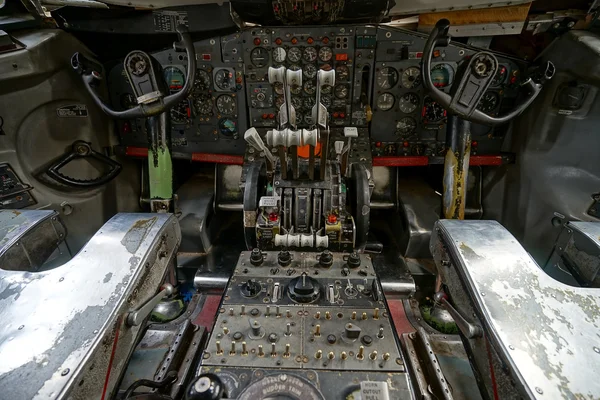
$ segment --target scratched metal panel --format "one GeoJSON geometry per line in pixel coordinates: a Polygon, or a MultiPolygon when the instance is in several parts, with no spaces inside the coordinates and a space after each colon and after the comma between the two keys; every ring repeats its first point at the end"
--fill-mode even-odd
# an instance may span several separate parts
{"type": "MultiPolygon", "coordinates": [[[[600,295],[596,289],[572,287],[559,282],[544,273],[520,244],[502,225],[495,221],[459,221],[443,220],[436,223],[443,243],[447,246],[460,276],[470,291],[470,296],[485,320],[486,330],[498,345],[496,349],[509,364],[511,369],[524,386],[529,397],[538,399],[579,398],[598,398],[600,391],[600,381],[597,377],[600,372],[600,295]]],[[[439,245],[439,236],[432,237],[432,251],[439,245]]]]}
{"type": "Polygon", "coordinates": [[[176,218],[167,214],[117,214],[100,229],[73,259],[61,266],[48,271],[35,273],[0,270],[0,383],[2,399],[25,399],[100,398],[106,381],[109,397],[140,331],[140,327],[129,327],[121,323],[121,316],[148,300],[155,293],[161,279],[180,242],[180,232],[176,218]],[[111,349],[116,349],[114,362],[108,362],[111,349]]]}
{"type": "Polygon", "coordinates": [[[0,257],[29,230],[49,218],[58,216],[57,212],[50,210],[29,210],[25,211],[11,210],[0,210],[0,257]]]}

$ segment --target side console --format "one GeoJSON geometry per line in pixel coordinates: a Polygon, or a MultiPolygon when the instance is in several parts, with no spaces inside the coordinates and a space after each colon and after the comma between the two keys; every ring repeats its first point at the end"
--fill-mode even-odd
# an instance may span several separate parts
{"type": "Polygon", "coordinates": [[[199,388],[221,386],[227,398],[248,399],[262,398],[267,395],[275,397],[287,395],[309,399],[344,398],[372,398],[377,399],[410,398],[409,378],[383,293],[369,256],[355,253],[345,254],[326,251],[319,253],[262,251],[256,249],[242,253],[225,292],[215,325],[203,356],[196,384],[199,388]]]}

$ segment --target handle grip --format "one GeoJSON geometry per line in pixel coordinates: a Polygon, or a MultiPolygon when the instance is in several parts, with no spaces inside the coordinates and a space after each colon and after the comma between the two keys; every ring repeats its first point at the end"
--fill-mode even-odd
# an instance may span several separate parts
{"type": "Polygon", "coordinates": [[[118,175],[122,169],[122,165],[100,153],[93,150],[90,143],[82,141],[76,141],[73,145],[71,151],[47,169],[47,174],[53,179],[62,184],[69,186],[83,188],[93,188],[108,183],[118,175]],[[91,157],[107,165],[109,169],[108,173],[93,179],[83,180],[70,177],[61,173],[60,170],[72,161],[76,159],[86,157],[91,157]]]}

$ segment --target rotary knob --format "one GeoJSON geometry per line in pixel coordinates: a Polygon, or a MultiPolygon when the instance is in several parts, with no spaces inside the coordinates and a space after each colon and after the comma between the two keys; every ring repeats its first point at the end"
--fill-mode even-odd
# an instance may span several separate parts
{"type": "Polygon", "coordinates": [[[352,269],[357,268],[361,265],[361,262],[359,254],[355,251],[348,256],[347,263],[348,267],[352,269]]]}
{"type": "Polygon", "coordinates": [[[282,251],[280,251],[278,255],[278,263],[283,267],[285,267],[291,264],[291,256],[289,252],[290,251],[284,250],[282,251]]]}
{"type": "Polygon", "coordinates": [[[315,301],[319,298],[320,292],[320,286],[318,281],[304,273],[303,274],[291,280],[288,286],[288,294],[291,299],[299,303],[310,303],[315,301]]]}
{"type": "Polygon", "coordinates": [[[217,400],[226,397],[225,388],[219,377],[216,375],[211,373],[207,373],[201,375],[189,385],[185,395],[185,400],[217,400]]]}
{"type": "Polygon", "coordinates": [[[264,260],[262,252],[258,248],[254,248],[251,253],[250,258],[251,265],[258,266],[262,265],[262,264],[264,260]]]}
{"type": "Polygon", "coordinates": [[[242,285],[240,289],[241,293],[244,297],[251,298],[255,297],[260,293],[262,289],[261,284],[257,282],[254,280],[249,280],[242,284],[242,285]]]}
{"type": "Polygon", "coordinates": [[[319,257],[319,265],[324,268],[329,268],[332,266],[333,262],[333,254],[328,250],[324,250],[319,257]]]}

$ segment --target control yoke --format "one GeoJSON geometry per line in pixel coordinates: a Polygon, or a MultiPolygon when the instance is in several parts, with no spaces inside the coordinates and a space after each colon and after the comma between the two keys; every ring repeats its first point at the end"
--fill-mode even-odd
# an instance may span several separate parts
{"type": "Polygon", "coordinates": [[[161,75],[154,72],[161,67],[152,58],[142,51],[131,51],[124,60],[124,68],[139,105],[124,111],[116,111],[107,106],[100,98],[96,90],[97,85],[103,78],[101,74],[102,66],[90,60],[81,53],[76,53],[72,56],[71,63],[74,70],[82,76],[84,84],[96,104],[109,116],[120,119],[130,119],[150,117],[166,112],[189,95],[193,87],[196,69],[195,62],[195,50],[190,36],[185,26],[179,24],[177,31],[180,41],[174,43],[174,49],[178,51],[183,48],[187,54],[187,75],[184,87],[176,93],[165,95],[168,91],[161,75]]]}
{"type": "Polygon", "coordinates": [[[512,111],[499,117],[492,117],[477,109],[478,104],[493,80],[498,70],[498,61],[492,53],[485,51],[478,52],[471,56],[467,63],[460,72],[457,82],[449,95],[435,87],[430,74],[432,58],[435,47],[446,47],[450,42],[449,30],[450,22],[446,19],[442,19],[437,22],[425,45],[422,66],[422,74],[424,87],[430,92],[431,97],[443,107],[452,113],[466,120],[490,126],[498,125],[507,122],[521,113],[532,103],[539,94],[545,81],[553,77],[555,70],[554,65],[549,61],[542,69],[544,73],[536,75],[535,79],[527,78],[521,85],[527,91],[526,95],[512,111]]]}

